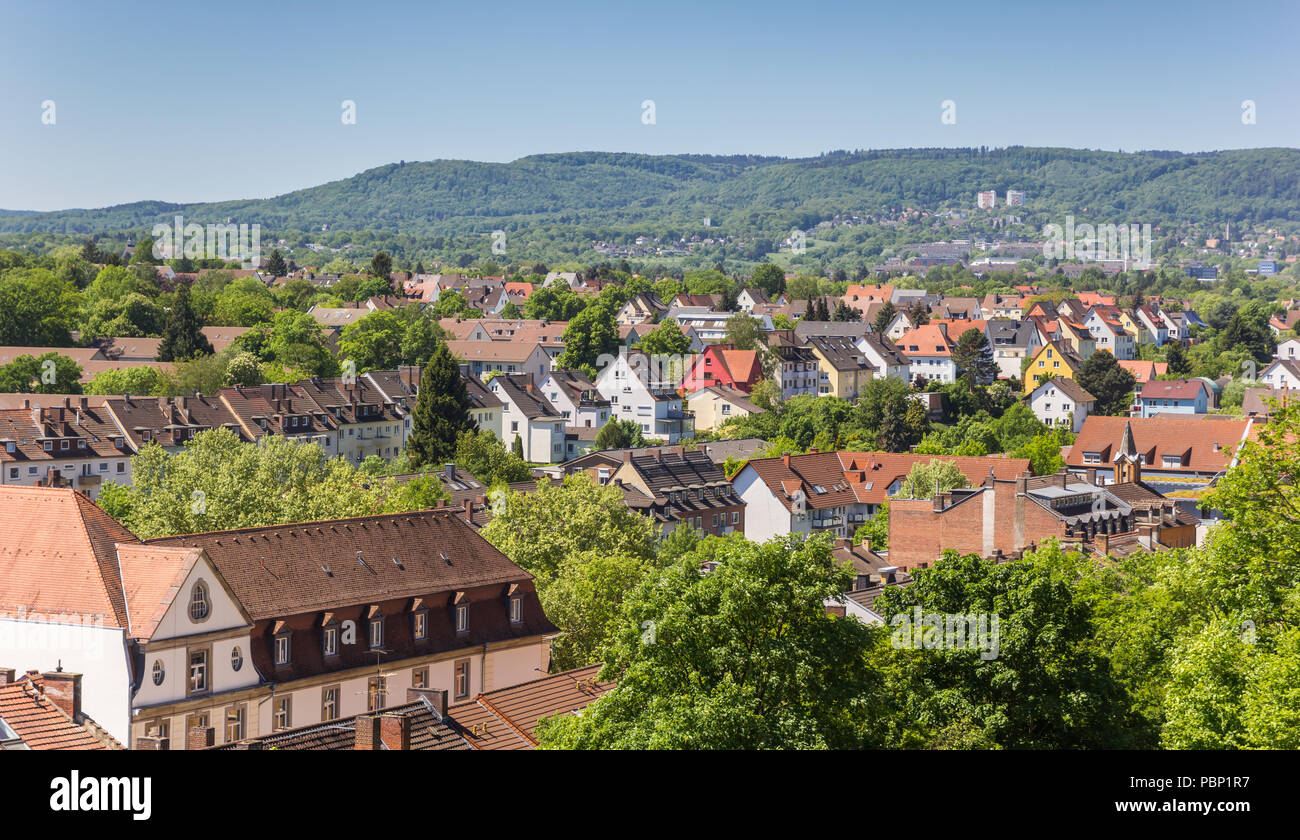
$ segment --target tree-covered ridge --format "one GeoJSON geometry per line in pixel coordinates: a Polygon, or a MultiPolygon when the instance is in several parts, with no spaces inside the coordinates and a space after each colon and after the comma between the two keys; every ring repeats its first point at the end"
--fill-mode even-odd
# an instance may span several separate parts
{"type": "Polygon", "coordinates": [[[1300,150],[1273,148],[1187,154],[1172,152],[1113,152],[1048,148],[1013,147],[1004,149],[912,149],[829,153],[816,158],[790,159],[751,156],[651,155],[590,152],[538,155],[503,163],[443,160],[388,164],[347,178],[268,199],[189,204],[146,201],[106,208],[36,213],[0,211],[0,232],[98,233],[136,229],[171,220],[177,212],[194,222],[254,221],[273,231],[334,229],[382,230],[415,235],[451,235],[547,225],[597,226],[631,224],[690,225],[693,232],[707,215],[718,228],[738,233],[809,224],[841,212],[868,212],[902,205],[973,208],[976,191],[1013,189],[1027,192],[1026,212],[1074,213],[1136,222],[1244,220],[1300,220],[1300,150]]]}

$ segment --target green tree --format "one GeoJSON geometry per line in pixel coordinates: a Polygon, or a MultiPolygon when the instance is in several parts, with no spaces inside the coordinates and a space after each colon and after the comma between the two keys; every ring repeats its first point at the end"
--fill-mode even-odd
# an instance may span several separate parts
{"type": "Polygon", "coordinates": [[[338,342],[339,357],[353,362],[358,373],[374,370],[393,369],[403,363],[402,344],[408,328],[393,312],[380,310],[366,316],[344,327],[338,342]]]}
{"type": "Polygon", "coordinates": [[[1168,365],[1168,373],[1183,376],[1191,372],[1191,364],[1181,343],[1175,341],[1168,343],[1165,353],[1165,359],[1168,365]]]}
{"type": "Polygon", "coordinates": [[[19,355],[12,362],[0,366],[0,393],[33,393],[54,394],[83,393],[80,381],[82,369],[74,360],[55,351],[47,351],[38,357],[19,355]]]}
{"type": "Polygon", "coordinates": [[[1096,414],[1117,415],[1127,414],[1136,382],[1134,376],[1128,371],[1119,366],[1115,359],[1108,351],[1100,350],[1091,355],[1080,367],[1075,376],[1075,381],[1096,398],[1096,414]]]}
{"type": "Polygon", "coordinates": [[[470,402],[465,384],[457,364],[445,344],[440,344],[423,369],[418,396],[413,413],[413,425],[407,444],[407,455],[415,466],[437,466],[447,462],[454,456],[461,433],[477,429],[469,412],[470,402]]]}
{"type": "Polygon", "coordinates": [[[919,462],[915,463],[901,484],[897,497],[907,499],[929,499],[940,493],[969,486],[969,482],[963,472],[956,466],[955,462],[933,459],[928,462],[919,462]]]}
{"type": "Polygon", "coordinates": [[[0,318],[0,344],[8,346],[66,346],[71,344],[71,330],[76,328],[80,297],[75,284],[59,278],[44,268],[0,270],[0,311],[4,311],[4,317],[0,318]]]}
{"type": "Polygon", "coordinates": [[[627,596],[621,617],[603,654],[602,678],[618,680],[618,685],[578,715],[549,718],[538,731],[543,747],[579,749],[737,749],[858,748],[879,744],[878,676],[866,655],[880,633],[857,621],[829,616],[824,603],[848,590],[852,575],[832,561],[828,539],[781,538],[759,545],[739,537],[704,539],[697,549],[666,568],[652,572],[627,596]],[[716,562],[714,571],[701,575],[701,562],[716,562]]]}
{"type": "Polygon", "coordinates": [[[612,355],[617,353],[620,342],[617,325],[612,311],[602,304],[594,303],[584,309],[570,320],[563,334],[565,350],[557,360],[557,367],[584,370],[591,376],[596,376],[598,359],[603,355],[612,355]]]}
{"type": "Polygon", "coordinates": [[[288,266],[286,262],[278,249],[274,249],[267,261],[265,269],[271,276],[280,277],[288,276],[288,266]]]}
{"type": "Polygon", "coordinates": [[[878,311],[873,324],[874,331],[881,334],[885,332],[889,325],[897,314],[897,309],[892,302],[886,301],[878,311]]]}
{"type": "Polygon", "coordinates": [[[513,456],[521,460],[524,458],[524,449],[521,437],[517,432],[511,446],[511,452],[513,456]]]}
{"type": "Polygon", "coordinates": [[[750,281],[753,287],[763,290],[770,296],[774,297],[785,289],[785,272],[778,266],[771,263],[762,263],[755,268],[750,281]]]}
{"type": "Polygon", "coordinates": [[[162,333],[162,339],[156,360],[166,362],[188,360],[200,355],[208,355],[214,352],[211,343],[202,332],[202,322],[190,303],[190,291],[188,285],[180,284],[176,289],[171,307],[167,314],[162,333]]]}
{"type": "Polygon", "coordinates": [[[973,393],[977,386],[984,385],[992,381],[996,377],[998,369],[992,355],[992,350],[986,335],[982,330],[971,328],[962,333],[952,351],[952,357],[958,376],[966,379],[969,390],[973,393]]]}
{"type": "Polygon", "coordinates": [[[667,356],[684,355],[690,351],[690,340],[681,329],[675,320],[671,318],[666,318],[653,330],[644,336],[641,341],[639,347],[643,352],[652,355],[663,355],[667,356]]]}
{"type": "Polygon", "coordinates": [[[526,481],[532,478],[532,468],[521,458],[506,450],[502,443],[489,430],[462,432],[457,442],[454,462],[490,486],[498,484],[526,481]]]}
{"type": "Polygon", "coordinates": [[[725,341],[740,350],[758,350],[766,347],[766,335],[761,320],[741,311],[727,319],[727,324],[725,341]]]}
{"type": "Polygon", "coordinates": [[[84,386],[84,393],[98,395],[121,395],[126,394],[156,396],[165,395],[168,390],[168,384],[165,376],[155,368],[144,366],[104,370],[99,372],[84,386]]]}

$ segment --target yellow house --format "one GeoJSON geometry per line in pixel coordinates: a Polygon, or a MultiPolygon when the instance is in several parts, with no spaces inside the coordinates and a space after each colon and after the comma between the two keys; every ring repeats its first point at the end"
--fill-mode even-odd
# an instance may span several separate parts
{"type": "Polygon", "coordinates": [[[1154,339],[1150,332],[1134,315],[1131,311],[1120,310],[1119,315],[1119,321],[1126,330],[1135,336],[1135,340],[1138,345],[1152,343],[1154,339]]]}
{"type": "Polygon", "coordinates": [[[1086,359],[1096,352],[1096,340],[1088,329],[1070,322],[1062,317],[1058,322],[1057,334],[1060,340],[1071,348],[1079,359],[1086,359]]]}
{"type": "Polygon", "coordinates": [[[856,399],[871,379],[874,370],[854,341],[848,337],[830,336],[814,336],[809,338],[808,345],[818,360],[819,374],[819,397],[828,395],[843,399],[856,399]]]}
{"type": "Polygon", "coordinates": [[[1072,348],[1064,342],[1053,340],[1038,350],[1024,371],[1024,393],[1029,394],[1048,376],[1060,377],[1073,379],[1082,362],[1072,348]]]}

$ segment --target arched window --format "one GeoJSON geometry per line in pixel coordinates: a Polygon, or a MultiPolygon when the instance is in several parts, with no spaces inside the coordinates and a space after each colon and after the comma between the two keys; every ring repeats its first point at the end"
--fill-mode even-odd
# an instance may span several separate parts
{"type": "Polygon", "coordinates": [[[163,663],[161,659],[157,659],[153,664],[152,669],[152,678],[155,685],[160,686],[165,678],[165,671],[163,663]]]}
{"type": "Polygon", "coordinates": [[[189,610],[191,621],[197,623],[204,621],[209,616],[210,608],[207,586],[203,581],[197,581],[192,589],[189,610]]]}

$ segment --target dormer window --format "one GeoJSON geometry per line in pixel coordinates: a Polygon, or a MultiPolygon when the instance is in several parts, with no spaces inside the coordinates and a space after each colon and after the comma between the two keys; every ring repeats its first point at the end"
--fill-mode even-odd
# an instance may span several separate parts
{"type": "Polygon", "coordinates": [[[83,439],[77,439],[77,449],[82,450],[86,449],[86,441],[83,439]]]}
{"type": "Polygon", "coordinates": [[[428,634],[428,613],[427,609],[419,609],[412,614],[412,629],[414,639],[419,640],[426,639],[428,634]]]}
{"type": "Polygon", "coordinates": [[[376,649],[382,647],[383,643],[383,615],[378,615],[371,618],[369,622],[369,645],[371,649],[376,649]]]}
{"type": "Polygon", "coordinates": [[[338,626],[325,626],[322,631],[322,652],[325,657],[334,656],[338,654],[338,626]]]}
{"type": "Polygon", "coordinates": [[[463,604],[456,607],[455,618],[455,622],[456,632],[466,632],[468,629],[468,606],[463,604]]]}
{"type": "Polygon", "coordinates": [[[67,451],[70,447],[70,441],[66,440],[60,440],[60,447],[59,447],[61,451],[67,451]]]}
{"type": "Polygon", "coordinates": [[[521,597],[511,597],[509,603],[509,619],[511,623],[520,623],[522,620],[522,606],[521,597]]]}
{"type": "Polygon", "coordinates": [[[53,452],[53,442],[46,440],[48,441],[44,441],[43,446],[44,450],[48,452],[53,452]]]}
{"type": "Polygon", "coordinates": [[[288,665],[291,661],[291,632],[287,631],[283,631],[274,637],[274,664],[278,666],[288,665]]]}

